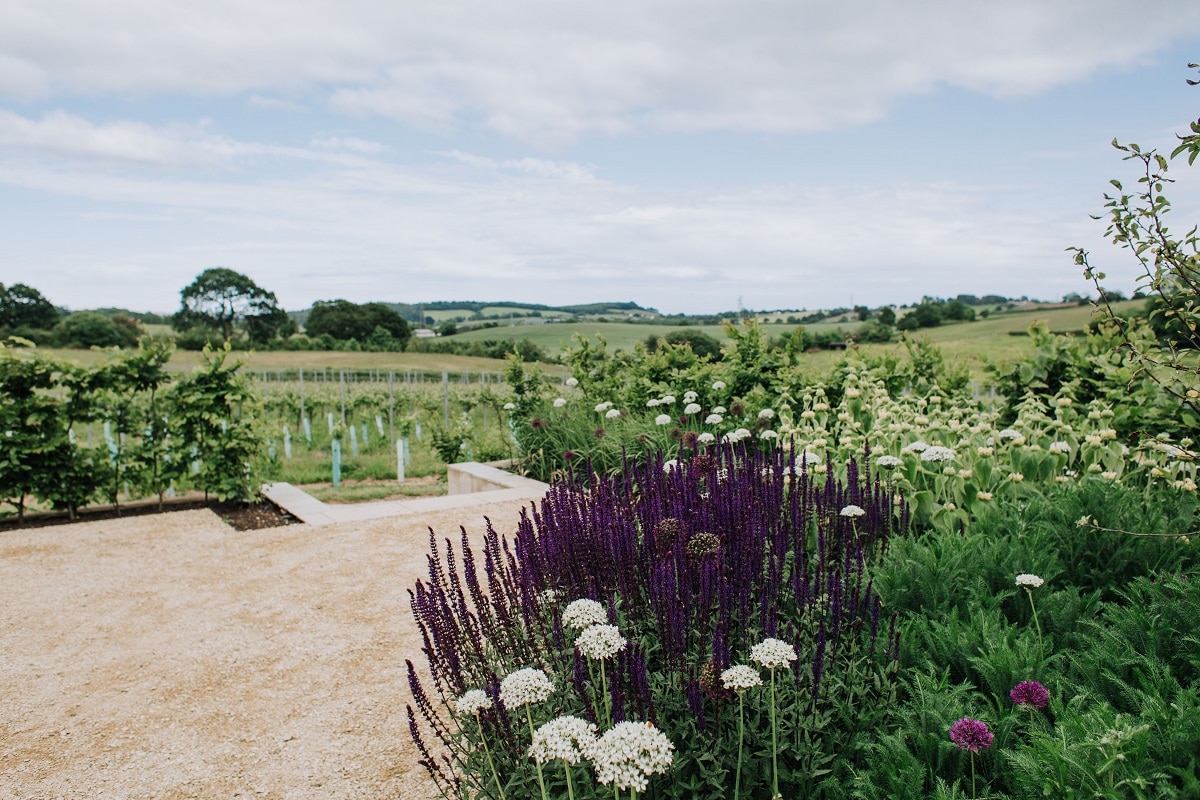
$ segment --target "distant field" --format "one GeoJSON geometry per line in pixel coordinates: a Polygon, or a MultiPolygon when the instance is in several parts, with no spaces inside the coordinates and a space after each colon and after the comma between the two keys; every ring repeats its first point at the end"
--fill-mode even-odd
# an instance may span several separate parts
{"type": "MultiPolygon", "coordinates": [[[[246,357],[248,369],[255,370],[318,368],[373,369],[403,371],[410,370],[464,372],[502,372],[506,367],[505,360],[429,353],[310,352],[276,352],[234,353],[239,357],[246,357]]],[[[106,354],[101,351],[69,349],[42,349],[46,354],[79,363],[93,363],[104,358],[106,354]]],[[[193,351],[175,351],[169,366],[173,369],[185,370],[200,365],[200,354],[193,351]]]]}

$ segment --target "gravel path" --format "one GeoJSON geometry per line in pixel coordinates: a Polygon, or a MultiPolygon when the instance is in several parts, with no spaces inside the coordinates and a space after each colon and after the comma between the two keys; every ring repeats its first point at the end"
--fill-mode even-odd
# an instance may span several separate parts
{"type": "Polygon", "coordinates": [[[460,510],[319,527],[304,525],[237,533],[208,510],[0,533],[0,799],[133,798],[427,798],[435,796],[409,742],[404,706],[409,700],[403,660],[420,661],[420,641],[409,612],[407,590],[424,573],[429,528],[456,541],[460,524],[481,539],[486,515],[502,534],[514,531],[522,503],[512,501],[460,510]]]}

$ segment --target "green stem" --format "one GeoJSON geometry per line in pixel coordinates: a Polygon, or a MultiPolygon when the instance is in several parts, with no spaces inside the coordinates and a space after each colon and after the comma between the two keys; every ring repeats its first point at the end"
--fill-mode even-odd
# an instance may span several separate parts
{"type": "Polygon", "coordinates": [[[599,665],[601,676],[601,690],[604,702],[606,723],[608,728],[613,727],[611,707],[611,699],[607,690],[605,662],[601,659],[599,665]]]}
{"type": "Polygon", "coordinates": [[[778,784],[778,767],[777,763],[778,745],[778,731],[776,719],[775,671],[772,667],[770,671],[771,675],[771,710],[770,715],[771,719],[772,737],[773,796],[773,800],[781,797],[778,784]]]}
{"type": "Polygon", "coordinates": [[[738,757],[735,782],[735,789],[734,800],[740,800],[741,795],[740,790],[740,783],[743,754],[744,732],[744,704],[743,691],[738,691],[739,703],[739,736],[738,757]]]}
{"type": "Polygon", "coordinates": [[[504,791],[500,783],[498,773],[491,755],[483,729],[482,720],[477,716],[479,724],[480,738],[485,754],[500,796],[501,800],[505,800],[505,796],[504,791]]]}
{"type": "Polygon", "coordinates": [[[971,765],[972,787],[972,798],[974,799],[976,796],[976,783],[975,772],[974,753],[972,750],[971,755],[971,765]]]}
{"type": "Polygon", "coordinates": [[[1032,590],[1026,588],[1027,593],[1030,601],[1032,612],[1039,638],[1039,647],[1044,648],[1042,634],[1034,600],[1032,590]]]}
{"type": "MultiPolygon", "coordinates": [[[[548,800],[541,763],[535,760],[535,763],[542,800],[548,800]]],[[[526,703],[526,714],[531,737],[531,743],[534,736],[534,730],[530,706],[526,703]]]]}
{"type": "Polygon", "coordinates": [[[565,759],[562,761],[568,790],[568,800],[574,800],[573,789],[573,784],[571,774],[571,766],[565,759]]]}

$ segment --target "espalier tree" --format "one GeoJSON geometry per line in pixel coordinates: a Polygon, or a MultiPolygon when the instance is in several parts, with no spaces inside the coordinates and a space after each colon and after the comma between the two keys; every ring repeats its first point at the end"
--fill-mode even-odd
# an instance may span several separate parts
{"type": "MultiPolygon", "coordinates": [[[[1196,356],[1200,348],[1200,242],[1195,225],[1180,237],[1167,226],[1167,215],[1172,207],[1163,190],[1174,181],[1167,177],[1169,161],[1185,154],[1190,167],[1200,155],[1200,120],[1190,123],[1190,133],[1177,135],[1180,143],[1167,158],[1154,149],[1145,150],[1135,143],[1121,144],[1114,138],[1112,145],[1138,166],[1137,188],[1128,192],[1121,180],[1110,180],[1117,193],[1104,195],[1109,223],[1106,233],[1113,243],[1132,253],[1140,268],[1137,287],[1148,295],[1148,329],[1118,316],[1112,307],[1113,293],[1102,286],[1107,274],[1092,265],[1087,251],[1080,247],[1069,248],[1085,275],[1097,288],[1102,316],[1118,333],[1120,345],[1137,368],[1138,377],[1146,376],[1181,403],[1180,415],[1190,428],[1200,428],[1200,370],[1196,356]]],[[[1189,85],[1200,86],[1200,80],[1187,80],[1189,85]]],[[[1200,64],[1191,63],[1189,69],[1200,69],[1200,64]]]]}

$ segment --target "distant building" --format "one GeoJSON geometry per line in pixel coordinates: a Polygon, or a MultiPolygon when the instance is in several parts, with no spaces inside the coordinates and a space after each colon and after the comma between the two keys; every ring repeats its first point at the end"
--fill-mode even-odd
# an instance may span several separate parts
{"type": "Polygon", "coordinates": [[[412,332],[415,338],[433,338],[437,336],[437,333],[433,330],[426,328],[419,328],[412,332]]]}

